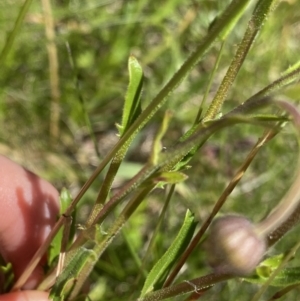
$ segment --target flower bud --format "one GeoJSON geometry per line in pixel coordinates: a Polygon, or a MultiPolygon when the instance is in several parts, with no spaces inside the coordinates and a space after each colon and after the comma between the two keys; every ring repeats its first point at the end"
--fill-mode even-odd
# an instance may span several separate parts
{"type": "Polygon", "coordinates": [[[251,222],[242,216],[229,215],[220,218],[213,222],[211,226],[209,236],[206,244],[208,255],[208,263],[218,272],[229,273],[240,276],[244,276],[250,274],[261,261],[266,250],[266,243],[264,238],[259,236],[255,231],[255,229],[251,222]]]}

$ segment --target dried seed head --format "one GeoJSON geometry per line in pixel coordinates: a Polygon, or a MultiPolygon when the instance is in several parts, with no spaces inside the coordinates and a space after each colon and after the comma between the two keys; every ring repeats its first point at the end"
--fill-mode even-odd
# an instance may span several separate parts
{"type": "Polygon", "coordinates": [[[241,276],[250,274],[261,261],[266,250],[266,243],[264,238],[259,237],[250,221],[243,217],[231,215],[232,216],[225,216],[218,219],[212,224],[207,242],[208,262],[216,271],[230,273],[241,276]]]}

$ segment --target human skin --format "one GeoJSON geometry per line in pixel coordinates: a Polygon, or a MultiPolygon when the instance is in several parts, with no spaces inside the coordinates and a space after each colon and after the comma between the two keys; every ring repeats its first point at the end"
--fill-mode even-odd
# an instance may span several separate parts
{"type": "MultiPolygon", "coordinates": [[[[57,190],[48,182],[5,157],[0,154],[0,210],[1,214],[0,219],[0,253],[4,260],[11,263],[16,280],[20,277],[29,261],[45,239],[54,225],[59,211],[59,195],[57,190]]],[[[44,301],[48,300],[48,293],[33,290],[43,277],[43,266],[46,261],[45,255],[20,292],[16,292],[0,295],[0,301],[44,301]]],[[[4,281],[1,276],[0,284],[4,281]]]]}

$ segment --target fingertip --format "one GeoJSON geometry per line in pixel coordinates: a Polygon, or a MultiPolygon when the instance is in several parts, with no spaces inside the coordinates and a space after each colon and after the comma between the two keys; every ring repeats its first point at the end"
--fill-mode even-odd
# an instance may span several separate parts
{"type": "Polygon", "coordinates": [[[0,301],[50,301],[48,293],[39,291],[21,291],[19,292],[14,292],[7,294],[1,295],[0,297],[0,301]]]}

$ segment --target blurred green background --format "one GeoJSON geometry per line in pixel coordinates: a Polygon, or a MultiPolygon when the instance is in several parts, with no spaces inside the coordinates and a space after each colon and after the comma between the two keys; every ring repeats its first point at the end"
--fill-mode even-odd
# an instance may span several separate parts
{"type": "MultiPolygon", "coordinates": [[[[99,162],[86,122],[86,112],[93,128],[101,156],[105,155],[117,140],[115,124],[121,121],[123,103],[128,83],[127,63],[129,55],[134,55],[143,66],[145,77],[142,102],[144,108],[182,63],[206,33],[210,24],[230,1],[192,0],[139,1],[103,0],[56,0],[51,2],[53,12],[46,9],[44,1],[33,1],[11,48],[0,67],[0,152],[30,169],[50,181],[59,189],[65,186],[75,195],[99,162]],[[47,38],[48,25],[44,16],[50,13],[53,19],[54,39],[52,45],[47,38]],[[57,73],[53,73],[55,62],[48,57],[52,50],[57,53],[57,73]]],[[[192,168],[186,172],[190,179],[178,186],[152,253],[149,265],[161,256],[177,233],[187,207],[194,211],[200,223],[207,216],[218,197],[261,133],[261,129],[243,125],[228,129],[214,136],[191,162],[192,168]]],[[[295,0],[281,1],[275,12],[271,14],[253,46],[225,103],[224,112],[228,111],[277,78],[291,65],[299,61],[300,15],[300,2],[295,0]]],[[[256,221],[265,216],[288,188],[291,182],[298,151],[296,139],[291,127],[287,127],[278,137],[262,150],[240,184],[234,191],[222,211],[241,213],[256,221]]],[[[135,285],[138,268],[132,252],[142,257],[151,234],[155,226],[165,198],[165,190],[156,190],[135,214],[123,232],[110,247],[97,266],[92,278],[97,284],[94,294],[102,300],[130,300],[129,296],[140,290],[140,284],[135,285]]],[[[181,135],[192,126],[220,48],[220,43],[215,43],[203,61],[195,67],[174,94],[170,96],[167,104],[143,130],[133,144],[114,185],[115,189],[136,173],[148,157],[154,133],[160,124],[164,111],[168,108],[174,112],[164,143],[166,147],[174,144],[181,135]]],[[[254,1],[225,42],[222,58],[209,94],[209,100],[213,97],[241,40],[255,3],[254,1]]],[[[230,300],[243,300],[256,290],[256,286],[232,281],[227,285],[218,285],[204,296],[203,300],[230,300]]],[[[0,5],[0,52],[13,26],[24,2],[19,0],[1,0],[0,5]]],[[[191,279],[209,271],[203,252],[199,250],[192,255],[183,270],[181,280],[191,279]]],[[[102,175],[81,201],[79,220],[83,220],[96,197],[102,175]]],[[[296,235],[289,235],[271,253],[288,250],[297,240],[296,235]]],[[[299,101],[300,84],[287,88],[282,94],[299,101]]]]}

